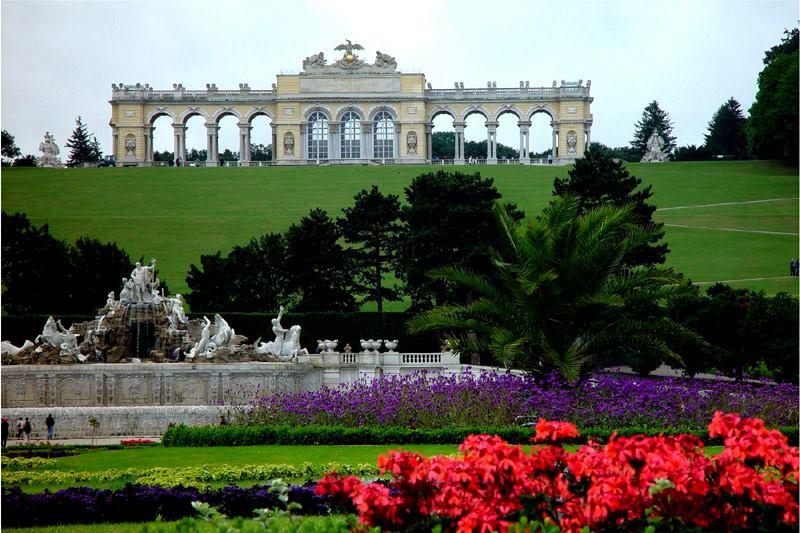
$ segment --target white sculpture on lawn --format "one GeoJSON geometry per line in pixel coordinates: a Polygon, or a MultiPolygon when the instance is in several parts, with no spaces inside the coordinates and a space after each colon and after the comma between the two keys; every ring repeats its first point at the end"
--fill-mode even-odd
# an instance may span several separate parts
{"type": "Polygon", "coordinates": [[[58,146],[55,142],[53,137],[49,132],[45,132],[44,141],[39,144],[39,149],[42,153],[38,161],[38,166],[41,167],[62,168],[62,162],[58,156],[60,152],[58,146]]]}
{"type": "Polygon", "coordinates": [[[666,144],[664,139],[655,129],[646,142],[646,151],[641,161],[642,162],[663,162],[667,160],[667,155],[664,151],[666,144]]]}

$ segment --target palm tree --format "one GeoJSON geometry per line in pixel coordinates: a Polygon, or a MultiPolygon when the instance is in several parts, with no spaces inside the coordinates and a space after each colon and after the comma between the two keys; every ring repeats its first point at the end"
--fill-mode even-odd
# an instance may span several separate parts
{"type": "Polygon", "coordinates": [[[467,304],[440,306],[416,316],[409,323],[410,332],[444,331],[451,343],[461,351],[491,354],[499,364],[535,371],[559,370],[568,381],[575,381],[598,365],[623,355],[634,359],[681,360],[674,350],[684,342],[705,344],[698,335],[666,317],[661,304],[688,288],[681,276],[666,268],[650,266],[628,269],[621,260],[631,249],[648,242],[656,230],[648,226],[640,226],[631,206],[601,205],[582,214],[577,198],[567,196],[555,198],[539,217],[521,226],[512,221],[499,203],[494,206],[495,215],[506,237],[505,251],[489,250],[495,269],[489,276],[455,266],[431,271],[430,276],[465,288],[471,299],[467,304]]]}

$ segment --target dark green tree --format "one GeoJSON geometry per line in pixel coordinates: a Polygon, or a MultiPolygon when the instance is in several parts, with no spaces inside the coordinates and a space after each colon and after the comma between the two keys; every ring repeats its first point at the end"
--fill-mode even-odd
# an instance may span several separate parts
{"type": "Polygon", "coordinates": [[[84,237],[78,239],[70,251],[72,296],[70,300],[71,311],[78,313],[93,313],[104,304],[109,291],[118,291],[121,285],[121,279],[129,276],[134,266],[127,252],[121,249],[114,243],[104,243],[95,239],[84,237]]]}
{"type": "Polygon", "coordinates": [[[602,143],[597,142],[593,142],[589,144],[589,149],[593,148],[602,152],[608,155],[613,159],[615,159],[630,162],[639,162],[642,156],[638,156],[632,148],[628,147],[620,147],[612,148],[602,143]]]}
{"type": "Polygon", "coordinates": [[[28,154],[17,158],[12,162],[12,166],[17,167],[36,167],[38,163],[38,158],[32,155],[28,154]]]}
{"type": "Polygon", "coordinates": [[[6,158],[12,159],[21,155],[20,149],[16,146],[15,141],[15,137],[6,130],[2,130],[2,150],[3,164],[7,163],[6,158]]]}
{"type": "Polygon", "coordinates": [[[672,136],[673,125],[667,112],[661,109],[657,101],[654,100],[645,107],[641,119],[636,123],[635,128],[634,137],[630,144],[634,154],[639,161],[646,151],[646,143],[654,131],[658,132],[665,142],[664,152],[668,154],[672,152],[676,145],[675,141],[676,137],[672,136]]]}
{"type": "MultiPolygon", "coordinates": [[[[474,157],[480,159],[486,158],[487,154],[487,140],[481,141],[466,141],[464,149],[466,158],[474,157]]],[[[498,158],[515,159],[519,157],[519,152],[516,150],[504,144],[498,143],[497,146],[497,154],[498,158]]]]}
{"type": "Polygon", "coordinates": [[[153,154],[154,161],[161,161],[166,162],[174,159],[174,153],[167,150],[162,151],[164,152],[155,151],[153,154]]]}
{"type": "Polygon", "coordinates": [[[202,149],[198,150],[192,147],[187,153],[187,161],[198,161],[203,162],[207,161],[207,149],[202,149]]]}
{"type": "Polygon", "coordinates": [[[246,246],[234,246],[227,257],[222,257],[221,252],[211,255],[203,255],[200,259],[201,269],[192,264],[187,277],[187,283],[192,292],[186,298],[191,308],[205,312],[272,312],[293,296],[288,286],[286,269],[287,249],[285,237],[280,234],[269,233],[252,239],[246,246]]]}
{"type": "Polygon", "coordinates": [[[746,127],[748,142],[751,154],[762,159],[780,159],[794,164],[798,162],[798,65],[799,58],[798,47],[798,28],[785,31],[782,42],[765,52],[764,67],[758,77],[758,90],[753,104],[749,110],[749,117],[746,127]]]}
{"type": "Polygon", "coordinates": [[[455,140],[455,136],[454,132],[433,132],[431,137],[432,141],[432,157],[435,159],[452,159],[454,156],[455,140]]]}
{"type": "Polygon", "coordinates": [[[595,368],[617,361],[622,357],[659,362],[680,359],[674,348],[682,342],[703,343],[698,336],[667,316],[663,305],[686,287],[681,276],[661,267],[630,269],[621,264],[620,258],[652,239],[651,229],[639,226],[630,206],[618,207],[607,203],[584,212],[576,198],[556,197],[540,216],[523,225],[516,224],[499,203],[494,210],[506,239],[505,252],[492,251],[492,273],[488,276],[460,266],[446,266],[430,273],[433,278],[450,282],[472,293],[474,297],[464,304],[438,306],[415,317],[409,324],[411,333],[444,330],[458,351],[490,354],[500,364],[538,372],[556,370],[572,383],[595,368]]]}
{"type": "Polygon", "coordinates": [[[65,144],[71,151],[67,162],[67,166],[72,167],[80,166],[87,162],[96,162],[100,160],[102,156],[97,139],[88,133],[86,125],[82,122],[82,118],[79,115],[76,120],[76,127],[72,135],[65,144]]]}
{"type": "Polygon", "coordinates": [[[383,287],[383,279],[386,274],[395,270],[399,240],[401,209],[398,195],[383,195],[375,185],[369,191],[363,190],[354,196],[355,206],[343,209],[344,217],[338,220],[342,235],[347,243],[351,245],[355,261],[355,269],[358,275],[353,289],[366,300],[376,302],[378,312],[383,312],[383,300],[396,301],[401,299],[395,287],[383,287]]]}
{"type": "MultiPolygon", "coordinates": [[[[413,308],[425,308],[463,297],[463,293],[454,294],[443,281],[427,278],[427,271],[446,265],[458,265],[484,271],[490,266],[486,247],[502,242],[502,237],[492,214],[493,203],[501,197],[491,178],[482,179],[479,173],[469,174],[438,171],[417,176],[405,190],[407,205],[403,207],[403,219],[405,223],[401,235],[398,263],[398,275],[405,284],[405,291],[411,296],[413,308]]],[[[524,216],[511,204],[508,211],[517,219],[524,216]]]]}
{"type": "Polygon", "coordinates": [[[671,156],[671,160],[676,161],[703,161],[711,159],[711,153],[703,146],[688,145],[679,147],[674,150],[671,156]]]}
{"type": "Polygon", "coordinates": [[[290,286],[299,293],[299,301],[294,307],[293,311],[355,311],[358,307],[351,287],[355,273],[352,253],[338,244],[341,234],[337,225],[324,210],[317,208],[311,211],[297,223],[290,226],[286,234],[288,243],[287,264],[289,268],[288,274],[290,286]]]}
{"type": "Polygon", "coordinates": [[[615,161],[608,152],[592,144],[581,159],[576,160],[575,164],[568,172],[568,178],[555,178],[553,194],[557,196],[575,196],[582,214],[605,204],[610,204],[620,207],[630,204],[632,208],[632,213],[640,225],[648,228],[649,240],[640,246],[627,250],[622,262],[629,266],[663,263],[669,250],[667,244],[661,242],[664,236],[663,224],[654,222],[652,216],[656,209],[655,205],[646,202],[652,197],[651,185],[641,188],[641,180],[630,174],[622,162],[615,161]]]}
{"type": "Polygon", "coordinates": [[[271,161],[272,157],[272,145],[255,144],[251,144],[251,161],[271,161]]]}
{"type": "Polygon", "coordinates": [[[0,227],[2,234],[2,304],[3,312],[14,315],[63,312],[67,310],[71,289],[69,277],[71,270],[68,245],[49,234],[48,225],[39,227],[33,226],[25,214],[17,213],[10,215],[3,212],[0,227]]]}
{"type": "Polygon", "coordinates": [[[225,149],[220,155],[219,153],[219,158],[224,161],[239,161],[239,156],[238,152],[233,152],[229,149],[225,149]]]}
{"type": "Polygon", "coordinates": [[[745,124],[746,120],[740,105],[732,96],[715,112],[708,126],[708,132],[705,136],[705,148],[710,154],[732,156],[738,160],[747,156],[747,141],[745,131],[745,124]]]}

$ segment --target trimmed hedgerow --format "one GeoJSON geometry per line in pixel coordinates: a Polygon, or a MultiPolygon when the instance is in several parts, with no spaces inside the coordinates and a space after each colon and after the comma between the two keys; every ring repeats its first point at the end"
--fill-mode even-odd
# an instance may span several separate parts
{"type": "MultiPolygon", "coordinates": [[[[169,446],[204,447],[209,446],[238,446],[268,444],[289,445],[346,445],[385,444],[458,444],[471,434],[489,434],[499,436],[511,444],[527,444],[534,434],[533,429],[520,426],[423,429],[371,426],[354,427],[334,426],[191,426],[177,425],[169,428],[162,437],[162,445],[169,446]]],[[[586,427],[580,430],[582,436],[578,442],[584,442],[589,439],[604,442],[615,432],[621,436],[640,434],[649,436],[687,434],[695,435],[709,444],[722,444],[708,437],[708,431],[675,427],[671,428],[647,427],[600,428],[586,427]]],[[[798,426],[779,427],[792,443],[796,444],[798,440],[798,426]]]]}

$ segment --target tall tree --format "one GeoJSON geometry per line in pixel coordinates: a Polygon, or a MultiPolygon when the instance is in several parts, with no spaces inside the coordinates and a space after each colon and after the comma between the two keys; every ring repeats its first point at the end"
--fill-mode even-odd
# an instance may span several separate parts
{"type": "Polygon", "coordinates": [[[432,141],[432,157],[435,159],[451,159],[454,157],[455,141],[455,136],[454,132],[433,132],[431,137],[432,141]]]}
{"type": "Polygon", "coordinates": [[[290,226],[286,234],[288,243],[287,264],[290,268],[288,276],[291,287],[299,293],[299,301],[293,310],[300,311],[355,311],[358,307],[351,288],[354,275],[354,267],[352,253],[338,244],[341,234],[337,225],[324,210],[317,208],[311,211],[297,223],[290,226]]]}
{"type": "Polygon", "coordinates": [[[705,149],[712,155],[729,155],[739,159],[747,156],[747,141],[745,131],[745,124],[746,120],[740,105],[732,96],[715,112],[708,126],[708,132],[705,136],[705,149]]]}
{"type": "Polygon", "coordinates": [[[71,136],[65,144],[71,151],[67,162],[67,166],[74,167],[83,165],[86,162],[95,162],[100,160],[102,156],[97,139],[88,133],[87,128],[79,115],[76,120],[76,127],[71,136]]]}
{"type": "Polygon", "coordinates": [[[593,143],[585,153],[583,158],[576,160],[574,165],[568,172],[568,178],[555,178],[553,194],[557,196],[575,196],[582,214],[607,203],[620,207],[630,204],[632,208],[632,214],[641,226],[649,227],[650,240],[635,248],[629,250],[623,260],[626,265],[632,266],[646,264],[664,263],[669,250],[667,244],[659,242],[664,238],[663,223],[655,223],[652,218],[657,206],[647,203],[652,195],[651,186],[641,187],[641,180],[630,174],[622,162],[612,159],[611,153],[593,143]]]}
{"type": "Polygon", "coordinates": [[[399,240],[401,209],[398,195],[383,195],[374,184],[369,191],[365,189],[356,194],[354,206],[343,209],[344,217],[339,219],[338,223],[345,241],[352,246],[355,259],[355,268],[358,274],[357,282],[354,286],[355,291],[370,301],[375,301],[378,312],[383,312],[383,300],[396,301],[401,299],[395,287],[384,287],[383,280],[385,275],[395,270],[399,240]]]}
{"type": "Polygon", "coordinates": [[[7,163],[6,158],[12,159],[21,155],[20,149],[16,146],[15,141],[15,137],[6,130],[2,130],[2,151],[3,163],[7,163]]]}
{"type": "Polygon", "coordinates": [[[270,233],[253,239],[245,246],[234,246],[227,257],[222,257],[221,252],[211,255],[203,255],[200,259],[200,268],[192,264],[186,279],[191,291],[186,300],[193,309],[206,312],[272,312],[291,298],[293,293],[287,280],[287,249],[286,240],[283,235],[270,233]]]}
{"type": "MultiPolygon", "coordinates": [[[[464,294],[453,294],[442,281],[428,279],[427,272],[434,268],[449,264],[475,268],[484,271],[488,265],[487,247],[500,241],[501,235],[492,214],[492,204],[501,197],[491,178],[482,179],[479,173],[468,174],[439,171],[417,176],[405,190],[407,205],[403,207],[403,218],[405,225],[401,233],[401,242],[398,263],[398,275],[402,280],[415,308],[426,308],[434,303],[441,304],[464,294]]],[[[523,216],[512,204],[507,208],[517,220],[523,216]]]]}
{"type": "Polygon", "coordinates": [[[555,369],[570,381],[575,381],[598,366],[629,356],[659,361],[680,359],[674,350],[681,342],[703,343],[697,335],[667,317],[663,304],[686,288],[681,277],[669,269],[651,267],[629,270],[620,263],[620,258],[651,239],[651,229],[639,226],[630,206],[601,205],[584,213],[575,197],[556,197],[540,216],[523,225],[516,224],[499,204],[494,211],[503,228],[506,241],[506,252],[492,251],[494,275],[479,274],[467,268],[447,266],[433,272],[433,277],[450,282],[477,295],[467,304],[440,306],[416,316],[409,324],[411,332],[445,331],[457,349],[469,352],[490,353],[499,364],[540,372],[555,369]]]}
{"type": "Polygon", "coordinates": [[[664,139],[665,143],[664,152],[668,154],[672,152],[676,145],[675,141],[676,137],[672,136],[673,125],[667,112],[661,109],[657,101],[654,100],[645,107],[641,119],[636,123],[634,137],[630,143],[632,148],[638,159],[641,159],[646,151],[646,143],[655,130],[664,139]]]}
{"type": "Polygon", "coordinates": [[[121,278],[129,276],[134,265],[127,252],[121,249],[114,243],[104,243],[95,239],[83,237],[78,239],[70,251],[72,295],[70,305],[75,312],[89,313],[95,311],[102,306],[109,291],[118,291],[121,284],[121,278]]]}
{"type": "Polygon", "coordinates": [[[270,161],[272,157],[272,145],[255,144],[251,144],[251,161],[270,161]]]}
{"type": "Polygon", "coordinates": [[[749,111],[750,116],[746,125],[749,148],[752,154],[762,159],[781,159],[794,164],[798,163],[798,41],[798,27],[790,31],[786,29],[782,42],[765,52],[764,67],[758,77],[758,91],[754,102],[749,111]]]}

